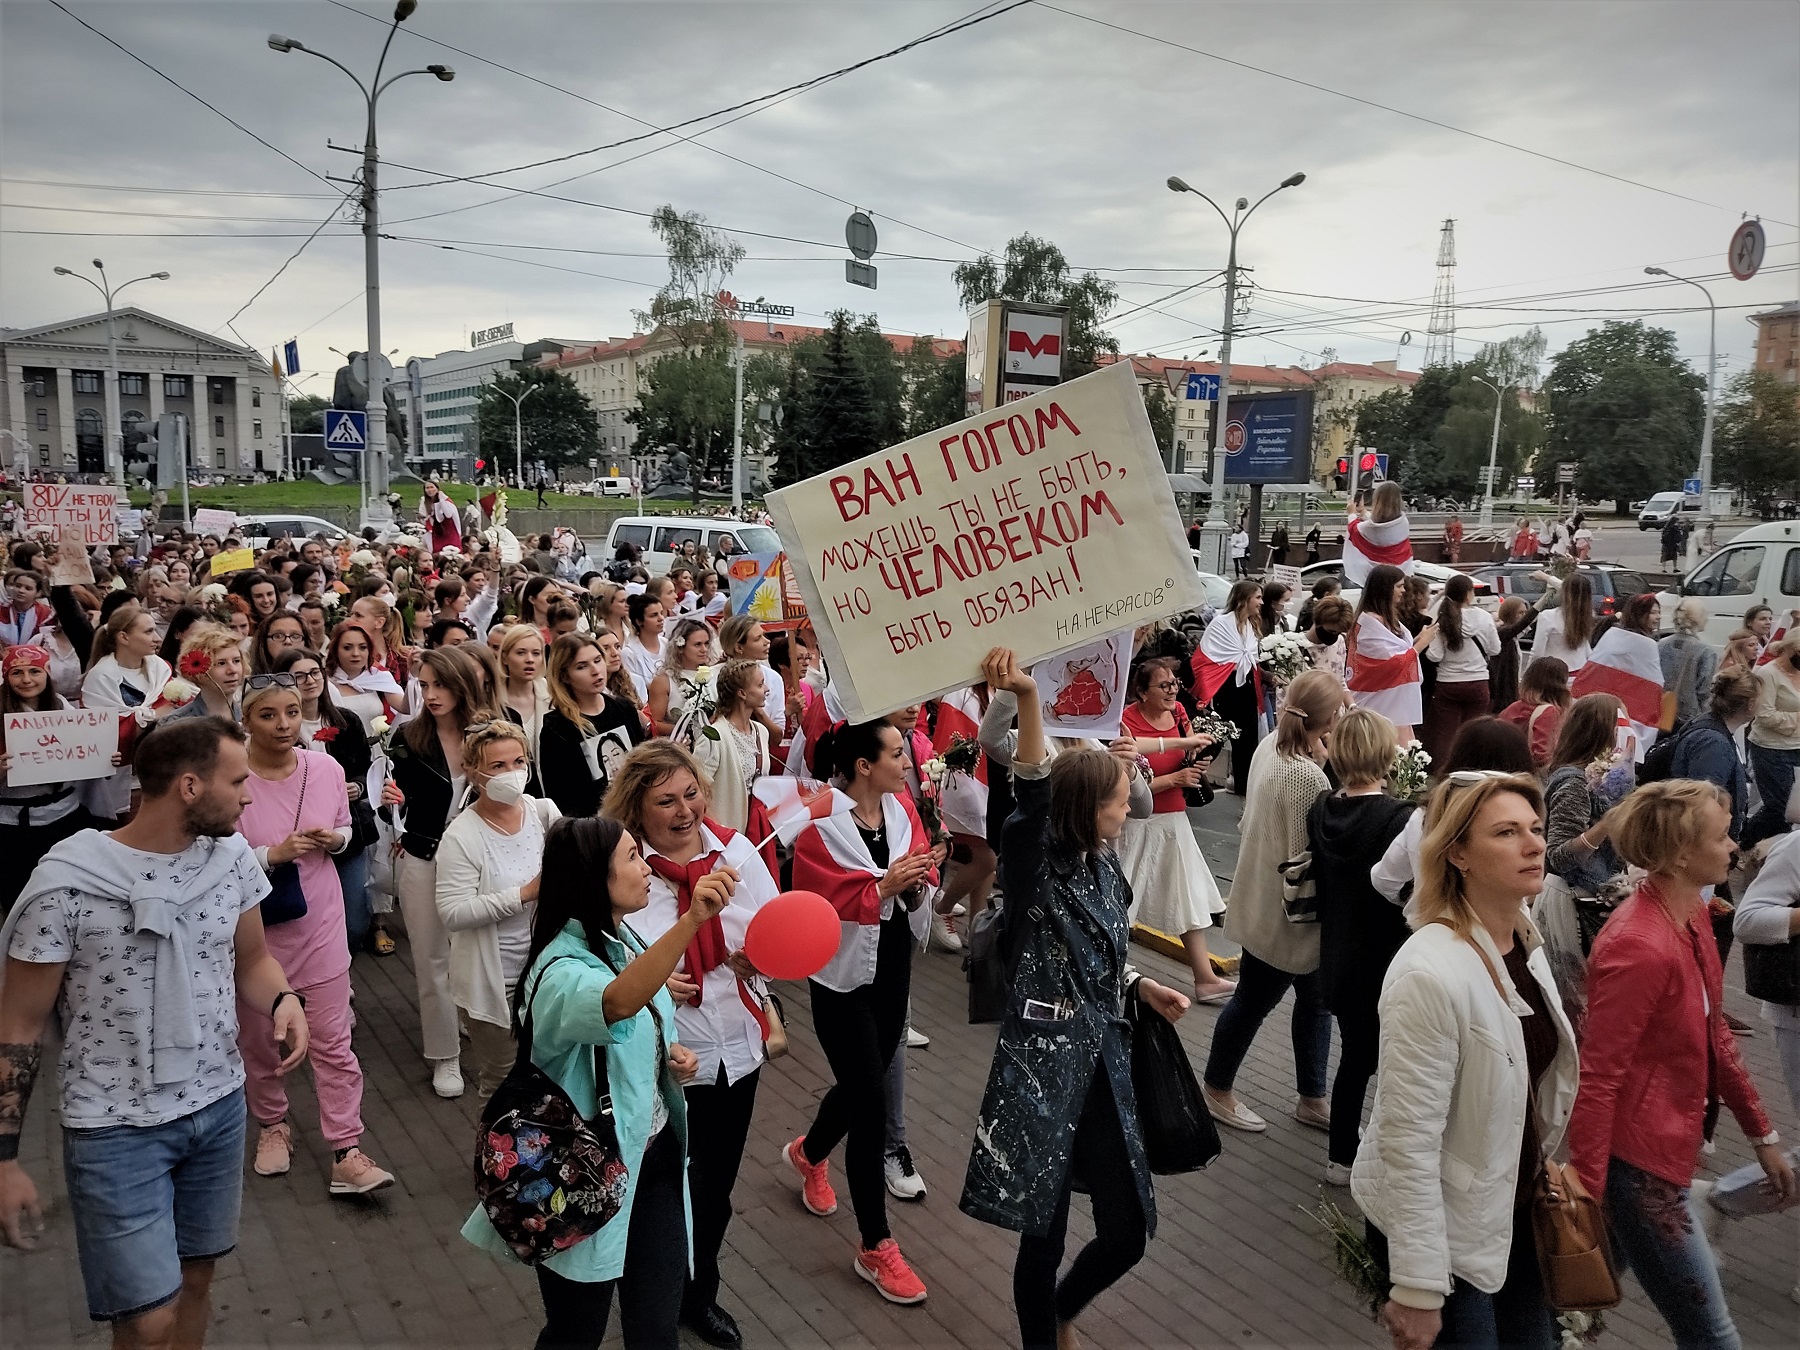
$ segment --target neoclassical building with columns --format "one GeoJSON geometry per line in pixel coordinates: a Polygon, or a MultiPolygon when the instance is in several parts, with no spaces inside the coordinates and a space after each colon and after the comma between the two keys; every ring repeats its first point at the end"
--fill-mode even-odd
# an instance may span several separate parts
{"type": "MultiPolygon", "coordinates": [[[[136,307],[126,306],[113,311],[121,426],[129,446],[134,429],[153,428],[164,411],[186,413],[192,429],[192,464],[196,474],[248,478],[259,470],[274,471],[281,466],[281,394],[267,357],[136,307]]],[[[0,366],[6,379],[0,390],[0,427],[11,433],[0,447],[0,464],[40,476],[105,474],[106,381],[110,374],[105,312],[31,328],[0,330],[0,366]]]]}

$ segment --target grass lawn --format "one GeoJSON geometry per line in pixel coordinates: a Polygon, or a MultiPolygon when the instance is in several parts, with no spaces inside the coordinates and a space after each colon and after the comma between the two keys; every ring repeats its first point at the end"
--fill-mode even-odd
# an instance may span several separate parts
{"type": "MultiPolygon", "coordinates": [[[[360,492],[357,484],[327,485],[309,481],[189,488],[190,507],[229,508],[244,516],[279,513],[339,517],[357,510],[360,492]]],[[[546,510],[636,510],[636,498],[597,498],[548,492],[545,496],[546,510]]],[[[487,490],[463,483],[444,486],[444,492],[462,507],[487,490]]],[[[534,509],[536,500],[535,490],[508,490],[508,504],[512,510],[534,509]]],[[[685,501],[645,499],[645,510],[659,514],[670,513],[687,506],[685,501]]],[[[409,512],[416,507],[420,489],[410,485],[401,489],[403,508],[409,512]]],[[[140,507],[149,505],[150,492],[135,489],[130,492],[131,504],[140,507]]],[[[179,502],[179,491],[171,494],[171,501],[179,502]]]]}

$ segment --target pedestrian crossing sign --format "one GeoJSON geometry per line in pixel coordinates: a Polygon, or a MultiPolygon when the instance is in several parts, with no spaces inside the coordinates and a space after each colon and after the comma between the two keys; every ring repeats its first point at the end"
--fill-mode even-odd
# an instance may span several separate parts
{"type": "Polygon", "coordinates": [[[328,409],[324,411],[324,444],[326,449],[341,452],[361,452],[367,449],[367,413],[363,411],[328,409]]]}

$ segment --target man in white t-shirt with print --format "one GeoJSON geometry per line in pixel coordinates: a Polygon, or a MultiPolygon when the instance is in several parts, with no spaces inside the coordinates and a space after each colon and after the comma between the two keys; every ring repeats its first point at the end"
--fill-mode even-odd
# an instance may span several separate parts
{"type": "Polygon", "coordinates": [[[171,724],[141,743],[135,762],[143,799],[130,823],[110,833],[88,829],[55,846],[33,872],[2,933],[7,966],[0,996],[0,1234],[10,1246],[31,1248],[43,1224],[35,1185],[17,1161],[20,1131],[38,1071],[44,1027],[54,1009],[65,1035],[58,1070],[65,1173],[90,1317],[114,1324],[114,1346],[200,1345],[208,1325],[213,1265],[236,1246],[244,1160],[245,1112],[236,1002],[270,1010],[285,1073],[302,1061],[309,1045],[304,1003],[266,948],[260,909],[270,885],[236,825],[250,799],[244,734],[233,724],[208,716],[171,724]]]}

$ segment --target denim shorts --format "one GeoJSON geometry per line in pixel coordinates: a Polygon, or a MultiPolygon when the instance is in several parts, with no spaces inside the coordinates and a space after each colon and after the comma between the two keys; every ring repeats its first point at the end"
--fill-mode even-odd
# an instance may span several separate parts
{"type": "Polygon", "coordinates": [[[236,1246],[242,1190],[245,1149],[245,1105],[242,1087],[193,1114],[159,1125],[64,1130],[64,1168],[90,1316],[95,1321],[124,1320],[175,1300],[181,1289],[183,1262],[222,1257],[236,1246]]]}

